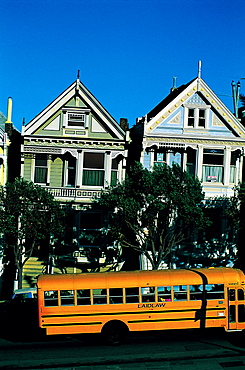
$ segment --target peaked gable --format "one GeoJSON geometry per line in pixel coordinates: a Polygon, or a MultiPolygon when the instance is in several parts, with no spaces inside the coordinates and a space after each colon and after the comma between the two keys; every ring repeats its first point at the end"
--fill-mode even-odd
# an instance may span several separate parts
{"type": "Polygon", "coordinates": [[[145,130],[145,135],[157,135],[165,133],[171,135],[182,135],[218,137],[237,138],[245,138],[245,130],[239,121],[201,78],[198,77],[187,84],[175,89],[161,102],[146,115],[145,130]],[[203,117],[198,118],[205,120],[205,124],[196,125],[193,123],[193,127],[188,123],[188,115],[193,114],[193,122],[197,119],[194,111],[197,107],[202,111],[203,117]]]}
{"type": "Polygon", "coordinates": [[[124,140],[125,133],[116,121],[93,95],[81,82],[80,80],[77,80],[71,85],[52,102],[47,107],[25,126],[23,128],[22,135],[27,136],[31,135],[38,136],[57,136],[91,138],[99,138],[109,140],[124,140]]]}

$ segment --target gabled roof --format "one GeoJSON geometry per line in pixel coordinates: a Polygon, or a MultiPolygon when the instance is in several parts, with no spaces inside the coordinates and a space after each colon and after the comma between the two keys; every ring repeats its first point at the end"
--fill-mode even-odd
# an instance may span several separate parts
{"type": "Polygon", "coordinates": [[[155,116],[165,107],[174,99],[191,84],[194,80],[193,80],[188,83],[172,90],[169,95],[168,95],[156,106],[147,114],[147,121],[148,121],[155,116]]]}
{"type": "Polygon", "coordinates": [[[209,106],[221,123],[229,129],[233,133],[234,137],[245,139],[245,128],[241,123],[234,115],[218,97],[202,78],[197,77],[186,84],[174,89],[174,90],[146,115],[145,126],[145,134],[150,135],[155,133],[158,127],[162,127],[167,122],[177,113],[181,106],[183,106],[196,98],[202,100],[205,104],[209,106]]]}
{"type": "Polygon", "coordinates": [[[102,105],[94,96],[82,83],[79,79],[75,81],[53,101],[43,110],[41,112],[22,128],[22,134],[26,136],[33,135],[38,132],[39,129],[49,121],[51,116],[55,117],[55,114],[59,111],[64,107],[70,105],[72,100],[78,96],[85,108],[88,107],[95,117],[99,117],[104,126],[108,131],[112,133],[113,137],[118,139],[123,140],[125,133],[118,123],[108,112],[102,105]]]}

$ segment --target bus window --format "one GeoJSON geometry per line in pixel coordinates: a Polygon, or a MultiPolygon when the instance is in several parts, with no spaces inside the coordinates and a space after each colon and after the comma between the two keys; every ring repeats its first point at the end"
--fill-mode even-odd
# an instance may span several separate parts
{"type": "Polygon", "coordinates": [[[125,288],[126,299],[126,303],[139,303],[139,289],[138,287],[134,287],[132,288],[125,288]]]}
{"type": "Polygon", "coordinates": [[[242,289],[238,289],[238,299],[239,301],[244,300],[244,291],[242,289]]]}
{"type": "Polygon", "coordinates": [[[60,293],[61,302],[61,306],[67,306],[74,305],[74,291],[72,290],[61,290],[60,293]]]}
{"type": "Polygon", "coordinates": [[[235,301],[235,289],[229,289],[229,301],[235,301]]]}
{"type": "Polygon", "coordinates": [[[239,306],[238,304],[238,322],[245,322],[245,306],[244,304],[240,304],[239,306]]]}
{"type": "Polygon", "coordinates": [[[202,300],[203,295],[202,292],[202,287],[201,289],[200,285],[190,285],[190,300],[202,300]]]}
{"type": "Polygon", "coordinates": [[[121,288],[111,288],[113,289],[109,289],[109,301],[112,305],[113,304],[123,303],[123,289],[121,288]]]}
{"type": "Polygon", "coordinates": [[[91,304],[90,293],[90,289],[83,289],[81,290],[77,290],[77,305],[89,305],[91,304]]]}
{"type": "Polygon", "coordinates": [[[106,304],[107,302],[107,300],[106,289],[93,289],[93,304],[106,304]]]}
{"type": "Polygon", "coordinates": [[[224,299],[224,284],[208,284],[206,285],[205,286],[206,294],[206,298],[209,299],[224,299]]]}
{"type": "Polygon", "coordinates": [[[141,288],[142,296],[142,302],[155,302],[155,287],[143,287],[145,288],[141,288]]]}
{"type": "Polygon", "coordinates": [[[58,306],[58,291],[44,291],[44,305],[45,307],[52,306],[58,306]]]}
{"type": "Polygon", "coordinates": [[[174,300],[187,300],[187,287],[188,286],[184,285],[173,286],[174,292],[174,300]]]}
{"type": "Polygon", "coordinates": [[[232,323],[236,322],[236,307],[235,305],[231,305],[230,307],[229,305],[229,322],[232,323]]]}
{"type": "Polygon", "coordinates": [[[171,296],[171,287],[169,286],[163,286],[161,287],[157,287],[158,295],[158,302],[167,301],[172,301],[171,296]]]}

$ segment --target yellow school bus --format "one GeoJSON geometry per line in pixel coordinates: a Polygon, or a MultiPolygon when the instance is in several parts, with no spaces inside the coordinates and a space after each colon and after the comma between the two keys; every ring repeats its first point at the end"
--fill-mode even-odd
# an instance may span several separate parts
{"type": "Polygon", "coordinates": [[[115,344],[123,340],[128,331],[140,331],[222,327],[227,331],[240,331],[245,329],[245,276],[241,270],[229,268],[208,268],[206,269],[189,269],[138,271],[73,274],[40,275],[37,282],[38,294],[39,326],[45,329],[47,335],[58,334],[103,333],[108,341],[115,344]]]}

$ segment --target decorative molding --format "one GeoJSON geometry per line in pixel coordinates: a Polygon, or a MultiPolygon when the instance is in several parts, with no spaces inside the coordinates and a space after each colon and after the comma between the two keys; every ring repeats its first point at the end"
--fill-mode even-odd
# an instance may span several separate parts
{"type": "MultiPolygon", "coordinates": [[[[28,151],[32,151],[34,150],[29,148],[41,148],[42,147],[44,151],[48,152],[50,150],[56,150],[57,146],[60,150],[65,147],[65,148],[90,149],[97,149],[112,150],[113,148],[117,148],[117,150],[125,150],[125,147],[124,142],[115,142],[85,141],[87,142],[81,141],[77,141],[70,139],[64,140],[54,139],[53,141],[51,140],[30,140],[26,141],[24,145],[25,149],[23,150],[28,151]]],[[[35,150],[40,151],[40,149],[35,150]]]]}
{"type": "Polygon", "coordinates": [[[175,125],[175,123],[179,124],[180,122],[180,116],[181,116],[180,112],[174,116],[168,123],[169,124],[170,123],[174,123],[175,125]]]}
{"type": "Polygon", "coordinates": [[[54,154],[62,154],[62,150],[58,148],[48,148],[42,147],[44,148],[37,146],[39,147],[31,147],[25,146],[24,149],[24,153],[37,153],[54,154]]]}
{"type": "Polygon", "coordinates": [[[214,114],[213,113],[212,125],[215,126],[219,126],[226,127],[224,123],[214,114]]]}
{"type": "Polygon", "coordinates": [[[153,144],[158,145],[162,145],[162,142],[168,146],[173,145],[171,146],[184,145],[192,144],[201,145],[205,144],[212,145],[216,145],[221,146],[219,145],[228,146],[245,147],[245,141],[231,141],[207,139],[195,139],[175,138],[164,138],[166,137],[152,138],[148,137],[145,141],[145,145],[148,146],[152,146],[153,144]]]}

